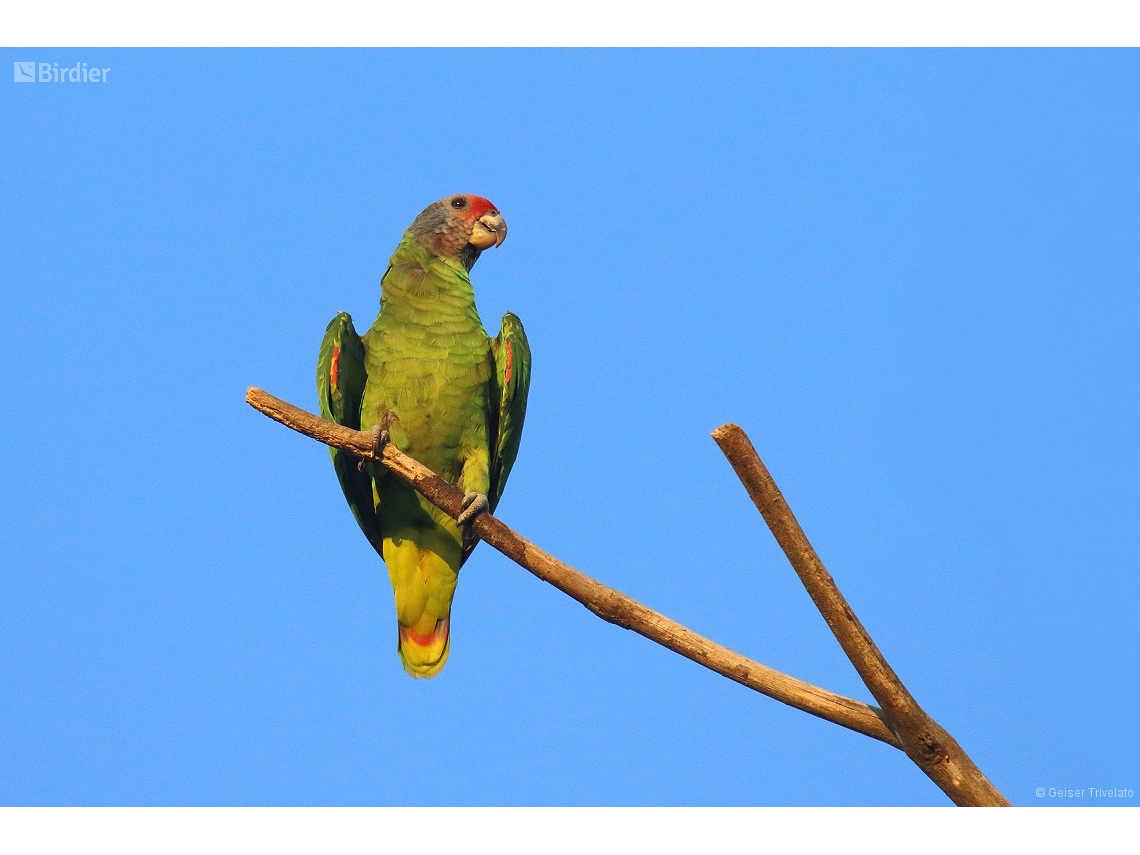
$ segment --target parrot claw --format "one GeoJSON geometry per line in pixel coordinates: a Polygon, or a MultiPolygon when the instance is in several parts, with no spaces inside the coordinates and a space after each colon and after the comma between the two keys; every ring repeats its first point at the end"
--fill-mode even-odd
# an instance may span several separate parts
{"type": "MultiPolygon", "coordinates": [[[[390,436],[389,432],[378,424],[373,427],[370,432],[373,438],[372,458],[381,459],[383,447],[390,441],[390,436]]],[[[367,461],[363,458],[357,461],[357,467],[358,471],[362,472],[366,471],[367,461]]]]}
{"type": "Polygon", "coordinates": [[[460,525],[466,524],[478,515],[486,511],[489,506],[489,502],[488,498],[485,494],[475,493],[466,493],[463,502],[463,509],[457,520],[460,525]]]}
{"type": "Polygon", "coordinates": [[[383,428],[379,423],[372,428],[371,433],[373,437],[373,456],[377,458],[381,457],[384,446],[390,441],[390,435],[388,430],[383,428]]]}

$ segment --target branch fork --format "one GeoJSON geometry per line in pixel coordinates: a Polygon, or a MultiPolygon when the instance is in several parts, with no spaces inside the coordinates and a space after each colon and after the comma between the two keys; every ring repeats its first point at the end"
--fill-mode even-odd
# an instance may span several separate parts
{"type": "MultiPolygon", "coordinates": [[[[578,601],[603,620],[635,632],[738,683],[795,708],[901,749],[958,805],[1008,806],[1009,802],[992,785],[951,736],[921,709],[878,650],[821,562],[742,428],[728,423],[712,433],[851,662],[880,707],[833,693],[768,667],[704,637],[551,556],[488,513],[479,513],[469,524],[476,535],[528,571],[578,601]]],[[[464,493],[388,442],[385,431],[360,432],[320,418],[251,386],[245,400],[265,415],[317,441],[352,453],[365,460],[377,461],[455,519],[466,510],[464,493]]]]}

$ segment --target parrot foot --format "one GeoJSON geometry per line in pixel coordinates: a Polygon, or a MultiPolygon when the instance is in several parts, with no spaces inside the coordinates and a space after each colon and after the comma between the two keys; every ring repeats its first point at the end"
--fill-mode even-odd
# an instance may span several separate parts
{"type": "Polygon", "coordinates": [[[466,524],[478,515],[488,510],[489,504],[488,498],[485,494],[475,493],[466,493],[463,502],[463,509],[456,521],[461,525],[466,524]]]}
{"type": "MultiPolygon", "coordinates": [[[[370,432],[373,438],[373,443],[372,456],[377,459],[381,457],[384,446],[390,441],[390,435],[388,430],[382,428],[378,423],[372,428],[370,432]]],[[[362,459],[358,461],[357,467],[359,471],[364,471],[366,467],[366,460],[362,459]]]]}
{"type": "Polygon", "coordinates": [[[372,428],[371,432],[373,439],[373,456],[379,458],[382,454],[383,448],[390,440],[390,432],[379,424],[372,428]]]}

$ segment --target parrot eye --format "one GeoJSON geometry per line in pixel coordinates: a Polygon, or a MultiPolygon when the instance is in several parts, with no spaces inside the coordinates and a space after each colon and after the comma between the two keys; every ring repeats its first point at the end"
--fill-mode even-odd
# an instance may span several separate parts
{"type": "Polygon", "coordinates": [[[467,200],[463,197],[455,197],[451,202],[451,206],[456,209],[464,209],[467,205],[467,200]]]}

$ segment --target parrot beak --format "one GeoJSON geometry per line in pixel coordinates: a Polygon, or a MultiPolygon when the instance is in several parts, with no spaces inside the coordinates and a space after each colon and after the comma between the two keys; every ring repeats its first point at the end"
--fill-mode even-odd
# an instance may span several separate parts
{"type": "Polygon", "coordinates": [[[493,245],[497,247],[504,242],[507,232],[507,225],[499,213],[488,213],[475,222],[469,242],[480,250],[487,249],[493,245]]]}

